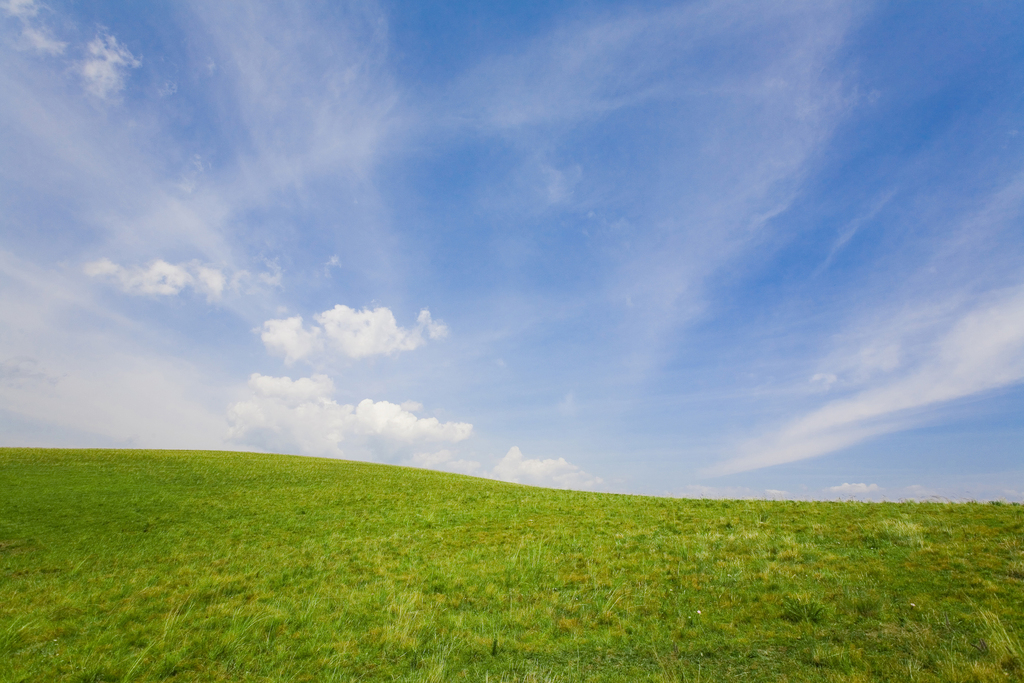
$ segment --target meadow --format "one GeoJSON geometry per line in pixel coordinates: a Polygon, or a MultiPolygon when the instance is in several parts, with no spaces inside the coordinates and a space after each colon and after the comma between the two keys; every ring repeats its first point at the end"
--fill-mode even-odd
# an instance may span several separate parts
{"type": "Polygon", "coordinates": [[[251,453],[0,448],[0,681],[1024,681],[1024,507],[1012,504],[807,502],[670,499],[541,489],[436,472],[364,463],[251,453]]]}

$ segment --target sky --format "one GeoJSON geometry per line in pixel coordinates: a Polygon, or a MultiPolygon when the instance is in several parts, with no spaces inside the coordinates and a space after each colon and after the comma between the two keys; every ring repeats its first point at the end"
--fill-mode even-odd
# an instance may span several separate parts
{"type": "Polygon", "coordinates": [[[0,445],[265,451],[423,467],[543,486],[665,496],[812,499],[1024,499],[1024,5],[1018,2],[663,1],[464,2],[93,2],[0,0],[0,445]]]}

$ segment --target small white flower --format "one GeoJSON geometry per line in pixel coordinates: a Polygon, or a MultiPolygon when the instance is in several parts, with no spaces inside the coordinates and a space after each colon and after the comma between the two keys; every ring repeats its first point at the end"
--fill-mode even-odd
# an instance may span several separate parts
{"type": "Polygon", "coordinates": [[[701,611],[699,610],[697,610],[697,614],[701,614],[701,611]]]}

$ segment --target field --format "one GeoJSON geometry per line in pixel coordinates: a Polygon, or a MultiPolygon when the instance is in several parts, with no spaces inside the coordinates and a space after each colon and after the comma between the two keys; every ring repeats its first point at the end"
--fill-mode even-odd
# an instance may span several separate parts
{"type": "Polygon", "coordinates": [[[1003,504],[804,502],[688,500],[557,491],[392,466],[273,455],[213,452],[0,449],[0,681],[999,681],[1024,680],[1024,506],[1003,504]]]}

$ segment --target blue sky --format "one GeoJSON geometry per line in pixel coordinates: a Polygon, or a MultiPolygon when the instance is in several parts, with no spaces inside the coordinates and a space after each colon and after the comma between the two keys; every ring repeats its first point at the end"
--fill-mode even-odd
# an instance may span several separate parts
{"type": "Polygon", "coordinates": [[[1024,498],[1024,10],[1019,3],[712,2],[422,3],[83,3],[6,0],[0,4],[0,427],[5,445],[195,448],[259,450],[406,464],[542,485],[661,495],[808,498],[1024,498]]]}

